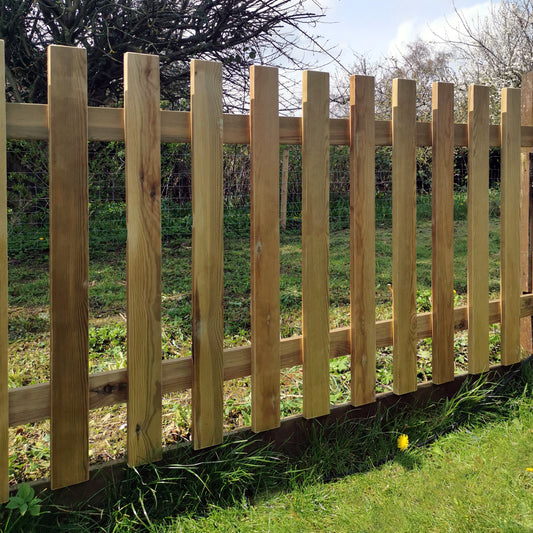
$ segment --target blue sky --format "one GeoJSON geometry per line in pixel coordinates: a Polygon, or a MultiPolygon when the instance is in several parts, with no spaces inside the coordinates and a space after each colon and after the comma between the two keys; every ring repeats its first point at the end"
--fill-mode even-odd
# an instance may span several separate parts
{"type": "MultiPolygon", "coordinates": [[[[340,60],[348,67],[351,63],[352,50],[375,61],[386,55],[401,53],[402,47],[419,36],[428,40],[435,39],[434,32],[441,35],[446,32],[451,33],[450,26],[458,23],[454,7],[468,20],[473,21],[487,14],[491,5],[490,1],[481,2],[477,0],[425,0],[316,0],[322,5],[327,7],[327,16],[317,28],[318,33],[328,39],[331,45],[337,45],[342,53],[340,60]]],[[[314,0],[308,0],[311,8],[314,0]]]]}

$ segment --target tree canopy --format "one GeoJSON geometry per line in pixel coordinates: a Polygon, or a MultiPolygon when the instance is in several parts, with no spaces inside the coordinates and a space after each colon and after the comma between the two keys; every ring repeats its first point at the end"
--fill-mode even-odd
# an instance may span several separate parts
{"type": "Polygon", "coordinates": [[[188,95],[189,61],[193,58],[216,60],[225,63],[225,73],[236,87],[243,83],[241,75],[251,62],[273,64],[287,62],[298,65],[298,51],[309,45],[300,39],[312,40],[309,27],[315,24],[324,13],[319,3],[315,2],[316,9],[310,11],[303,0],[23,0],[0,0],[0,38],[5,39],[8,88],[8,97],[13,101],[42,102],[46,100],[47,89],[46,72],[46,47],[51,44],[80,46],[88,50],[88,81],[89,101],[91,105],[109,104],[120,99],[122,94],[123,55],[126,51],[159,54],[161,65],[161,97],[175,107],[179,107],[180,99],[188,95]]]}

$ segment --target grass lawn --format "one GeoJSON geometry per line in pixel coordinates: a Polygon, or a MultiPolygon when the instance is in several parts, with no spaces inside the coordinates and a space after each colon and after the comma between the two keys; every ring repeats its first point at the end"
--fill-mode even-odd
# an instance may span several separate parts
{"type": "Polygon", "coordinates": [[[410,532],[415,531],[440,532],[520,532],[533,531],[533,473],[526,470],[533,467],[533,402],[531,398],[523,402],[515,416],[483,427],[465,428],[442,437],[426,449],[411,448],[380,467],[361,474],[352,475],[332,483],[309,483],[303,487],[266,498],[252,505],[244,503],[225,509],[214,508],[209,515],[200,519],[182,518],[159,531],[282,532],[410,532]]]}

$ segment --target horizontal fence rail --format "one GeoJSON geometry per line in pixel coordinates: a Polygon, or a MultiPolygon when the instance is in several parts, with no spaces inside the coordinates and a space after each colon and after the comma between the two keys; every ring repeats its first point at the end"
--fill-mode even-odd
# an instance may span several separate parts
{"type": "Polygon", "coordinates": [[[279,117],[277,69],[266,67],[251,68],[250,115],[229,115],[222,112],[222,64],[196,60],[191,63],[191,112],[160,111],[158,57],[131,53],[125,55],[124,109],[87,107],[86,54],[81,48],[49,47],[49,104],[0,104],[0,423],[0,502],[8,497],[8,428],[51,418],[51,487],[58,488],[85,481],[88,476],[88,411],[127,402],[127,460],[132,467],[162,457],[162,394],[192,389],[193,446],[197,450],[223,442],[224,381],[251,376],[252,430],[261,432],[280,425],[280,369],[303,366],[303,417],[314,418],[329,413],[329,359],[349,355],[351,362],[351,403],[356,406],[375,402],[376,349],[393,346],[393,385],[396,395],[417,390],[417,341],[433,337],[433,380],[437,385],[454,379],[453,334],[458,331],[469,330],[469,373],[487,370],[489,324],[502,322],[502,365],[520,361],[520,319],[533,316],[533,295],[523,290],[526,281],[531,289],[531,272],[524,273],[524,252],[531,265],[530,234],[524,241],[524,190],[529,196],[529,182],[523,182],[525,148],[533,146],[533,125],[521,123],[521,91],[515,88],[502,91],[501,125],[489,125],[488,87],[470,87],[467,125],[453,123],[453,85],[434,83],[432,123],[416,122],[416,83],[410,80],[393,80],[392,121],[375,121],[374,78],[362,76],[351,77],[349,119],[329,119],[329,77],[325,73],[304,72],[302,117],[279,117]],[[6,139],[49,140],[50,180],[51,380],[47,383],[8,389],[6,171],[6,139]],[[126,150],[127,277],[127,368],[88,375],[88,141],[124,141],[126,150]],[[191,143],[192,177],[192,357],[161,360],[161,143],[191,143]],[[251,168],[251,345],[223,350],[223,144],[249,144],[251,168]],[[302,336],[280,339],[279,144],[302,144],[302,336]],[[351,327],[329,330],[329,146],[350,146],[350,303],[351,327]],[[375,321],[375,146],[392,146],[392,320],[375,321]],[[416,147],[433,147],[433,204],[432,313],[416,313],[416,147]],[[468,305],[453,308],[453,146],[468,146],[468,305]],[[501,147],[501,300],[488,301],[488,147],[501,147]]]}
{"type": "MultiPolygon", "coordinates": [[[[6,107],[7,125],[7,138],[21,140],[48,140],[47,115],[47,104],[7,103],[6,107]]],[[[88,107],[88,141],[124,141],[123,108],[102,108],[88,107]]],[[[191,143],[190,120],[190,112],[161,110],[161,143],[191,143]]],[[[223,114],[223,144],[250,144],[249,115],[223,114]]],[[[302,145],[301,124],[301,117],[279,117],[279,144],[302,145]]],[[[329,118],[329,131],[330,145],[350,145],[350,132],[349,119],[335,119],[329,118]]],[[[375,146],[392,146],[391,121],[375,120],[375,146]]],[[[415,144],[419,147],[432,147],[432,123],[417,122],[415,144]]],[[[454,146],[468,146],[468,124],[454,124],[453,142],[454,146]]],[[[489,125],[489,144],[492,148],[501,146],[501,125],[489,125]]],[[[533,147],[533,126],[521,125],[521,147],[533,147]]]]}

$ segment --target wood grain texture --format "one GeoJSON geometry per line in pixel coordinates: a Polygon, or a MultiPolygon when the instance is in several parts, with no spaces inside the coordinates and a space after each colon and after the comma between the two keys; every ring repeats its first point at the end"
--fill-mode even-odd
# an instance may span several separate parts
{"type": "Polygon", "coordinates": [[[88,299],[88,161],[87,138],[87,66],[85,50],[61,46],[49,46],[48,51],[48,107],[50,206],[50,316],[51,338],[51,425],[50,444],[51,478],[52,489],[56,489],[82,482],[88,479],[88,299]]]}
{"type": "Polygon", "coordinates": [[[251,201],[251,337],[252,349],[251,371],[252,399],[251,406],[252,430],[257,432],[279,427],[280,423],[280,353],[279,348],[280,326],[279,199],[279,147],[277,142],[279,138],[278,101],[278,71],[274,68],[254,66],[250,70],[250,109],[251,157],[250,193],[251,201]]]}
{"type": "Polygon", "coordinates": [[[9,454],[8,431],[9,424],[8,415],[8,283],[8,265],[7,246],[8,242],[7,219],[7,169],[6,136],[5,83],[5,54],[4,41],[0,39],[0,89],[0,139],[0,503],[6,503],[9,498],[9,490],[8,483],[9,477],[8,458],[9,454]]]}
{"type": "Polygon", "coordinates": [[[433,331],[432,354],[432,378],[434,383],[440,384],[454,380],[454,326],[453,311],[454,307],[453,282],[453,243],[454,227],[453,222],[454,194],[454,112],[453,85],[445,83],[433,83],[432,113],[433,140],[432,153],[432,311],[433,331]]]}
{"type": "Polygon", "coordinates": [[[501,361],[503,365],[509,365],[520,361],[520,295],[521,289],[520,266],[520,209],[516,208],[520,205],[521,170],[520,147],[521,97],[520,89],[503,89],[501,99],[501,254],[501,264],[500,268],[501,284],[501,361]]]}
{"type": "Polygon", "coordinates": [[[127,265],[127,346],[129,390],[128,395],[128,438],[127,442],[128,464],[134,466],[160,459],[162,451],[161,405],[161,213],[160,136],[160,118],[159,57],[150,55],[126,53],[124,64],[124,117],[126,165],[127,265]]]}
{"type": "Polygon", "coordinates": [[[325,73],[307,71],[303,72],[302,128],[302,313],[303,393],[303,416],[308,419],[328,414],[330,410],[329,363],[329,131],[328,127],[329,113],[329,75],[325,73]]]}
{"type": "Polygon", "coordinates": [[[489,87],[473,85],[468,88],[468,153],[467,236],[468,245],[467,266],[468,299],[469,315],[469,328],[468,371],[472,374],[477,374],[489,369],[489,330],[488,307],[489,252],[488,243],[489,225],[488,198],[489,182],[489,87]]]}
{"type": "Polygon", "coordinates": [[[376,356],[375,306],[375,101],[374,93],[375,89],[374,77],[352,76],[350,80],[350,113],[351,123],[350,162],[350,233],[351,255],[350,295],[351,309],[351,403],[356,406],[375,402],[376,356]]]}
{"type": "MultiPolygon", "coordinates": [[[[533,71],[522,75],[521,96],[521,147],[521,187],[520,210],[520,265],[521,293],[531,293],[533,289],[533,262],[532,258],[533,250],[533,185],[531,177],[531,161],[533,145],[533,138],[526,139],[525,130],[533,126],[533,71]]],[[[530,353],[533,352],[533,321],[530,316],[521,320],[520,336],[522,348],[530,353]]]]}
{"type": "Polygon", "coordinates": [[[392,272],[394,341],[393,346],[393,391],[397,394],[403,394],[415,391],[417,386],[416,351],[416,145],[415,141],[416,129],[416,86],[414,81],[395,79],[393,83],[392,106],[392,203],[393,217],[392,272]]]}
{"type": "Polygon", "coordinates": [[[282,170],[281,193],[280,222],[281,229],[286,229],[287,217],[288,178],[289,172],[289,149],[284,149],[282,156],[282,170]]]}
{"type": "Polygon", "coordinates": [[[222,103],[222,71],[220,63],[194,60],[191,65],[192,203],[193,220],[192,241],[192,325],[193,376],[192,405],[193,439],[195,449],[205,448],[222,442],[223,432],[223,319],[222,307],[223,287],[223,166],[222,154],[223,132],[222,103]]]}
{"type": "MultiPolygon", "coordinates": [[[[50,383],[42,383],[33,385],[9,389],[9,423],[11,427],[44,420],[50,417],[50,383]]],[[[116,405],[127,401],[128,386],[126,368],[90,375],[90,409],[116,405]]],[[[185,390],[192,388],[192,357],[162,361],[163,370],[162,389],[163,394],[185,390]]],[[[224,381],[251,376],[251,346],[241,346],[224,350],[224,381]]],[[[301,345],[301,336],[297,336],[280,340],[280,360],[282,369],[302,364],[301,345]]],[[[350,354],[350,345],[351,327],[336,328],[330,331],[330,359],[350,354]]],[[[392,346],[392,320],[376,321],[376,348],[392,346]]],[[[432,313],[422,313],[417,316],[417,340],[432,338],[432,313]]],[[[468,307],[454,308],[454,328],[456,332],[466,330],[468,326],[468,307]]],[[[533,316],[533,295],[525,294],[520,296],[520,317],[533,316]]],[[[489,301],[489,320],[491,324],[501,322],[500,300],[489,301]]]]}

